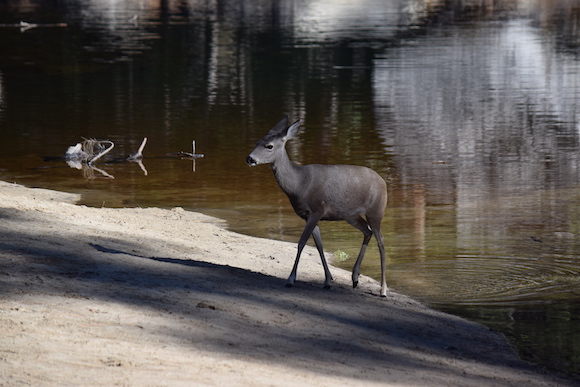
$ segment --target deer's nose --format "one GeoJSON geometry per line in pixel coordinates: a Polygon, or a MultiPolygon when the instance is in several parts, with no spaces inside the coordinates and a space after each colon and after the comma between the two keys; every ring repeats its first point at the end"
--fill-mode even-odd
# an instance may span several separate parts
{"type": "Polygon", "coordinates": [[[247,164],[251,166],[255,166],[257,164],[256,160],[254,160],[251,156],[247,156],[246,161],[247,164]]]}

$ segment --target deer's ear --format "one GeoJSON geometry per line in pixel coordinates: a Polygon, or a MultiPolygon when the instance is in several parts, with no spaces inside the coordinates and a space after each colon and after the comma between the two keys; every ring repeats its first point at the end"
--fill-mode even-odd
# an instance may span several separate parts
{"type": "Polygon", "coordinates": [[[269,134],[273,134],[274,135],[279,134],[285,131],[285,130],[288,126],[288,116],[286,116],[280,120],[269,132],[269,134]]]}
{"type": "Polygon", "coordinates": [[[288,128],[286,133],[285,138],[288,139],[292,138],[296,136],[299,130],[302,120],[300,119],[295,122],[289,127],[288,128]]]}

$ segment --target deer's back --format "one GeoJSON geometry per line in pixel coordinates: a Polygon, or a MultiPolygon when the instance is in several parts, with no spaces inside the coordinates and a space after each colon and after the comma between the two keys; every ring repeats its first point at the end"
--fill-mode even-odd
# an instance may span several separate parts
{"type": "Polygon", "coordinates": [[[297,214],[305,219],[312,212],[323,213],[322,220],[341,220],[372,212],[382,215],[386,206],[387,196],[386,183],[379,174],[367,167],[347,165],[325,165],[314,164],[312,165],[298,166],[300,179],[299,188],[296,192],[286,192],[297,214]]]}

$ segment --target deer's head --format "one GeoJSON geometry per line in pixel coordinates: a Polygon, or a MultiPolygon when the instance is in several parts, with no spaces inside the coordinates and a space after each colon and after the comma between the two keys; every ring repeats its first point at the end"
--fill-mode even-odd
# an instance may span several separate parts
{"type": "Polygon", "coordinates": [[[248,165],[253,166],[261,164],[266,164],[273,163],[280,157],[285,154],[285,146],[286,142],[297,134],[302,121],[301,119],[288,126],[288,117],[286,116],[280,121],[269,131],[267,135],[257,142],[256,146],[252,152],[247,156],[246,161],[248,165]]]}

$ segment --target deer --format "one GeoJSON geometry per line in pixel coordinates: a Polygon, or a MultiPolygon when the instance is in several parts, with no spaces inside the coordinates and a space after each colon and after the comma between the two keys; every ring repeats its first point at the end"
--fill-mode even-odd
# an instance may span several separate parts
{"type": "Polygon", "coordinates": [[[386,274],[386,260],[384,248],[384,239],[380,229],[387,201],[387,186],[385,180],[376,172],[368,167],[351,165],[328,165],[320,164],[298,165],[291,161],[286,150],[286,142],[297,135],[302,122],[301,118],[288,126],[288,116],[284,116],[258,143],[246,159],[246,163],[251,167],[262,164],[269,164],[279,186],[287,196],[296,214],[305,220],[306,224],[299,240],[297,252],[293,268],[287,280],[286,287],[292,287],[297,277],[297,269],[303,249],[311,234],[321,258],[325,276],[324,289],[330,289],[333,280],[325,257],[318,222],[323,221],[345,221],[363,233],[364,237],[362,245],[352,271],[352,280],[353,288],[357,287],[359,281],[360,267],[369,242],[374,234],[379,247],[381,267],[381,281],[380,296],[385,298],[387,293],[386,274]]]}

